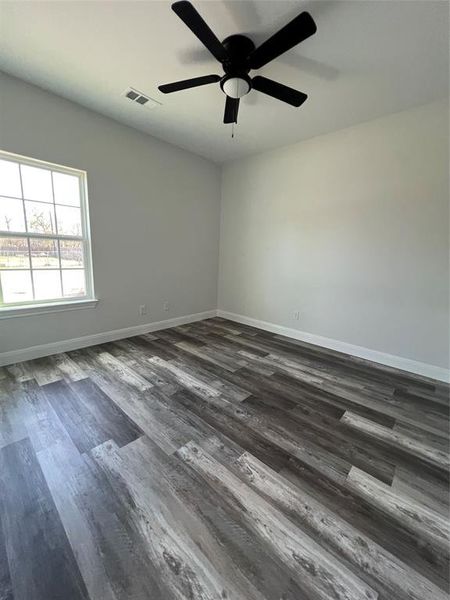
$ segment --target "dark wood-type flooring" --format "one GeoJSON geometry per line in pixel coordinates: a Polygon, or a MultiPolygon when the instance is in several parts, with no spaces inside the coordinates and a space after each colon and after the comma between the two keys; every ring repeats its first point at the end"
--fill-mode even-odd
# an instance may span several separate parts
{"type": "Polygon", "coordinates": [[[448,440],[449,392],[447,385],[217,318],[7,367],[0,369],[0,600],[443,600],[448,598],[449,562],[448,478],[449,456],[448,440]]]}

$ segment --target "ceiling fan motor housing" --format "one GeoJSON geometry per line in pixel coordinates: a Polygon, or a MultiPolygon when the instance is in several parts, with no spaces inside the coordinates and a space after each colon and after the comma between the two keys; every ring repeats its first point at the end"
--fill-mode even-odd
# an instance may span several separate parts
{"type": "Polygon", "coordinates": [[[246,36],[239,34],[226,37],[222,42],[223,47],[225,48],[227,57],[222,62],[224,70],[226,73],[237,70],[247,73],[251,70],[247,60],[251,52],[255,49],[255,45],[251,39],[246,36]]]}
{"type": "Polygon", "coordinates": [[[251,80],[248,74],[250,70],[248,63],[248,57],[255,48],[253,41],[246,36],[237,34],[228,37],[223,40],[222,44],[226,50],[227,57],[222,63],[225,74],[220,83],[221,89],[228,97],[237,99],[247,94],[251,89],[251,80]]]}

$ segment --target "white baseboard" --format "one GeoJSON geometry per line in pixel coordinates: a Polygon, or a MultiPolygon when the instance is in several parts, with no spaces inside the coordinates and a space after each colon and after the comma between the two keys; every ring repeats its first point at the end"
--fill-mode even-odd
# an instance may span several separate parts
{"type": "Polygon", "coordinates": [[[6,352],[0,353],[0,366],[2,366],[99,344],[181,325],[217,316],[265,330],[270,332],[338,351],[346,354],[433,379],[446,382],[450,382],[450,370],[410,359],[384,353],[348,343],[286,327],[219,309],[207,311],[146,324],[75,338],[54,342],[6,352]]]}
{"type": "Polygon", "coordinates": [[[193,322],[209,318],[216,316],[216,310],[202,312],[151,323],[124,328],[76,338],[59,341],[6,352],[0,353],[0,366],[2,366],[59,353],[78,349],[146,333],[152,332],[193,322]]]}
{"type": "Polygon", "coordinates": [[[272,323],[218,309],[217,316],[268,331],[274,333],[334,350],[353,356],[412,373],[417,374],[433,379],[446,382],[450,382],[450,370],[426,363],[419,362],[414,360],[385,353],[333,339],[301,331],[272,323]]]}

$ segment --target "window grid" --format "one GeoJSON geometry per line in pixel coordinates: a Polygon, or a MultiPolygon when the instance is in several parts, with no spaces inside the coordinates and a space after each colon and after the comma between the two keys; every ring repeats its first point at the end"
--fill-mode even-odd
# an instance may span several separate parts
{"type": "MultiPolygon", "coordinates": [[[[61,253],[60,242],[57,238],[56,244],[58,251],[59,275],[61,291],[61,295],[64,297],[63,277],[62,272],[62,268],[61,253]]],[[[53,171],[51,171],[51,182],[52,194],[53,204],[55,207],[55,199],[54,184],[53,171]]],[[[54,208],[55,214],[55,228],[56,232],[60,232],[59,231],[57,214],[56,207],[54,208]]],[[[84,266],[84,259],[83,264],[84,266]]],[[[31,255],[30,258],[31,261],[31,255]]]]}
{"type": "MultiPolygon", "coordinates": [[[[55,204],[52,202],[48,202],[41,200],[29,200],[31,199],[21,197],[13,196],[6,194],[1,194],[0,192],[0,197],[10,199],[23,201],[29,201],[46,205],[51,205],[55,204]]],[[[54,202],[59,206],[68,207],[73,209],[75,205],[65,204],[61,202],[54,202]]],[[[4,158],[1,158],[1,152],[0,154],[0,160],[4,160],[4,158]]],[[[15,161],[10,161],[13,162],[15,161]]]]}
{"type": "MultiPolygon", "coordinates": [[[[2,197],[21,201],[24,223],[22,231],[7,231],[0,228],[0,237],[6,238],[11,237],[25,238],[27,242],[28,266],[0,267],[0,273],[21,271],[30,273],[31,292],[33,300],[29,300],[17,302],[5,302],[2,287],[2,282],[0,276],[0,307],[6,308],[17,306],[39,304],[49,304],[84,299],[90,299],[94,298],[91,264],[89,230],[85,174],[79,171],[13,155],[0,151],[0,160],[10,162],[18,166],[18,170],[21,198],[0,193],[2,197]],[[25,198],[22,165],[36,167],[50,172],[51,200],[47,202],[43,200],[33,200],[25,198]],[[43,232],[30,232],[26,201],[30,201],[53,207],[50,219],[51,233],[43,232]],[[54,173],[60,173],[78,178],[78,184],[79,204],[58,202],[55,193],[54,173]],[[36,298],[36,285],[35,272],[53,272],[58,271],[59,277],[60,293],[55,297],[41,300],[36,298]],[[52,265],[50,261],[48,267],[34,266],[31,245],[32,239],[53,241],[57,252],[57,265],[52,265]],[[59,232],[57,206],[67,207],[79,210],[80,225],[77,229],[81,228],[80,235],[63,234],[59,232]],[[61,246],[61,241],[80,241],[82,265],[76,265],[63,266],[63,262],[61,246]],[[64,284],[63,271],[82,272],[84,283],[84,294],[77,293],[69,296],[69,286],[64,284]]],[[[50,259],[53,251],[49,250],[47,254],[50,259]]],[[[35,250],[35,256],[40,252],[35,250]]]]}

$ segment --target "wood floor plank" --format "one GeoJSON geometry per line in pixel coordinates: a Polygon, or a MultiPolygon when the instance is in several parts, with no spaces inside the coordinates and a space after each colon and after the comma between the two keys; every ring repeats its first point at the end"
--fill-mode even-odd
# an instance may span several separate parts
{"type": "Polygon", "coordinates": [[[80,456],[75,447],[69,444],[57,444],[39,453],[38,457],[56,501],[61,517],[79,562],[80,568],[88,588],[91,600],[101,600],[113,598],[115,600],[144,600],[162,597],[161,591],[155,580],[149,564],[143,558],[143,550],[140,539],[133,530],[129,520],[126,506],[121,503],[104,475],[94,462],[80,456]],[[66,482],[63,490],[58,483],[62,476],[66,482]]]}
{"type": "Polygon", "coordinates": [[[397,558],[442,589],[449,590],[449,562],[440,552],[432,551],[431,547],[405,529],[402,525],[374,508],[370,503],[364,502],[358,494],[351,491],[347,486],[334,482],[306,464],[291,457],[288,464],[280,470],[280,474],[302,490],[307,492],[337,515],[353,525],[362,533],[368,536],[397,558]]]}
{"type": "Polygon", "coordinates": [[[370,437],[387,444],[401,449],[440,469],[448,471],[450,467],[450,458],[448,454],[421,442],[414,438],[396,431],[389,429],[353,413],[347,411],[342,417],[341,422],[352,428],[364,433],[370,437]]]}
{"type": "Polygon", "coordinates": [[[70,385],[70,389],[73,390],[81,403],[88,411],[88,416],[92,415],[106,435],[108,439],[112,439],[119,447],[127,444],[140,437],[143,433],[136,423],[129,418],[90,378],[75,381],[70,385]]]}
{"type": "Polygon", "coordinates": [[[138,423],[141,430],[152,439],[156,441],[168,454],[172,453],[187,440],[180,422],[174,422],[171,417],[160,410],[155,400],[153,392],[140,392],[119,379],[116,374],[98,369],[95,361],[87,361],[78,354],[74,354],[74,359],[82,364],[88,370],[90,377],[96,384],[134,423],[138,423]]]}
{"type": "Polygon", "coordinates": [[[86,494],[86,486],[81,486],[87,481],[85,466],[81,456],[51,405],[40,388],[30,383],[25,395],[31,407],[31,415],[26,424],[29,436],[72,548],[88,591],[90,600],[118,600],[111,587],[103,560],[105,544],[103,540],[97,543],[90,524],[89,517],[93,510],[93,502],[86,516],[77,504],[77,495],[83,498],[86,494]]]}
{"type": "MultiPolygon", "coordinates": [[[[351,463],[323,448],[314,441],[297,435],[291,431],[289,425],[277,423],[261,414],[258,410],[251,406],[237,406],[230,405],[221,408],[235,420],[243,423],[261,437],[288,454],[293,456],[315,468],[334,481],[344,483],[351,467],[351,463]]],[[[210,403],[220,407],[220,401],[209,399],[210,403]]]]}
{"type": "Polygon", "coordinates": [[[204,341],[196,336],[193,336],[186,333],[177,328],[170,328],[158,332],[158,339],[168,342],[175,345],[181,342],[187,342],[198,347],[202,347],[206,345],[204,341]]]}
{"type": "Polygon", "coordinates": [[[395,388],[393,394],[396,399],[401,399],[408,405],[418,406],[421,407],[426,406],[428,410],[432,411],[434,413],[441,415],[447,419],[450,417],[450,404],[448,392],[444,396],[440,395],[436,395],[436,393],[430,394],[423,391],[412,391],[411,389],[395,388]]]}
{"type": "Polygon", "coordinates": [[[173,364],[158,357],[152,357],[149,361],[160,371],[167,374],[170,373],[177,382],[183,387],[192,391],[202,397],[219,397],[221,393],[217,389],[198,378],[191,375],[189,373],[178,366],[173,364]]]}
{"type": "Polygon", "coordinates": [[[87,380],[83,380],[73,383],[71,387],[63,381],[56,382],[42,386],[44,393],[80,452],[86,452],[92,448],[108,440],[117,438],[119,443],[125,444],[142,434],[138,426],[128,417],[100,390],[87,380]]]}
{"type": "Polygon", "coordinates": [[[156,444],[168,454],[171,454],[188,441],[192,439],[199,441],[212,435],[214,431],[209,425],[195,415],[186,411],[181,410],[178,404],[170,397],[166,396],[161,392],[152,389],[152,392],[147,393],[143,409],[146,414],[145,421],[147,425],[145,428],[145,432],[149,438],[153,440],[156,444]]]}
{"type": "Polygon", "coordinates": [[[34,376],[26,362],[21,362],[23,363],[18,363],[4,367],[5,372],[7,372],[10,377],[12,377],[15,382],[21,382],[30,380],[34,378],[34,376]]]}
{"type": "Polygon", "coordinates": [[[178,451],[178,455],[200,473],[208,481],[222,489],[228,500],[240,503],[244,508],[243,519],[255,532],[292,571],[292,575],[305,590],[324,599],[332,597],[338,599],[355,600],[363,598],[374,599],[378,598],[378,594],[344,566],[338,563],[311,538],[298,529],[279,511],[241,482],[235,475],[226,469],[198,446],[193,443],[189,443],[178,451]]]}
{"type": "Polygon", "coordinates": [[[338,557],[343,557],[365,575],[369,584],[381,593],[390,593],[392,599],[413,600],[435,599],[445,600],[446,596],[445,592],[417,573],[356,528],[319,502],[304,490],[295,486],[248,453],[244,453],[235,463],[243,480],[265,497],[271,500],[287,514],[313,534],[327,549],[336,551],[338,557]]]}
{"type": "Polygon", "coordinates": [[[0,600],[14,600],[11,577],[9,567],[8,558],[6,550],[5,538],[4,536],[2,523],[0,517],[0,600]]]}
{"type": "Polygon", "coordinates": [[[62,373],[55,364],[52,357],[42,357],[28,362],[27,364],[39,385],[44,385],[58,381],[60,381],[63,377],[62,373]]]}
{"type": "MultiPolygon", "coordinates": [[[[303,388],[313,391],[319,392],[323,398],[329,401],[336,401],[349,408],[354,412],[360,413],[361,409],[387,416],[394,420],[398,419],[416,426],[426,431],[442,435],[445,434],[446,428],[445,421],[440,416],[429,413],[424,408],[420,409],[417,407],[409,407],[402,403],[398,403],[388,402],[386,397],[384,398],[374,394],[357,392],[340,389],[338,391],[328,384],[313,384],[309,382],[302,382],[303,388]],[[355,405],[360,408],[354,409],[355,405]]],[[[365,415],[361,413],[361,415],[370,418],[369,414],[365,415]]]]}
{"type": "Polygon", "coordinates": [[[238,403],[247,398],[251,393],[241,385],[241,380],[236,381],[237,372],[225,371],[217,367],[212,363],[208,363],[192,355],[190,356],[182,350],[178,350],[183,353],[180,358],[170,360],[170,363],[187,374],[201,381],[215,389],[220,393],[220,396],[233,403],[238,403]],[[223,375],[227,372],[227,376],[223,375]]]}
{"type": "Polygon", "coordinates": [[[28,408],[24,422],[27,434],[31,442],[36,453],[55,444],[70,441],[70,436],[48,400],[44,392],[42,387],[38,386],[35,380],[31,380],[23,383],[23,399],[28,408]]]}
{"type": "MultiPolygon", "coordinates": [[[[120,371],[108,368],[98,358],[99,352],[72,351],[69,355],[89,376],[111,399],[114,395],[114,390],[120,393],[125,399],[135,400],[140,398],[141,392],[135,386],[129,384],[127,378],[121,378],[120,371]]],[[[146,391],[154,386],[158,386],[163,382],[159,380],[155,381],[148,379],[146,382],[146,391]]],[[[138,370],[140,367],[136,362],[131,354],[128,359],[138,370]]],[[[145,379],[146,374],[145,371],[141,376],[145,379]]]]}
{"type": "Polygon", "coordinates": [[[100,350],[90,349],[87,353],[94,357],[98,363],[100,365],[107,371],[114,375],[132,388],[142,392],[152,388],[152,384],[139,374],[109,353],[100,350]]]}
{"type": "Polygon", "coordinates": [[[395,474],[392,483],[392,488],[407,496],[412,498],[435,511],[440,512],[446,519],[450,513],[450,497],[447,480],[437,477],[435,473],[423,470],[419,471],[415,470],[413,466],[402,466],[396,466],[395,474]]]}
{"type": "MultiPolygon", "coordinates": [[[[244,330],[245,326],[240,325],[238,326],[231,322],[217,318],[218,319],[209,319],[202,321],[200,325],[212,330],[217,331],[221,334],[225,333],[229,334],[238,335],[244,330]]],[[[253,329],[249,329],[250,333],[254,334],[255,330],[253,329]]]]}
{"type": "Polygon", "coordinates": [[[166,376],[153,366],[149,361],[145,353],[140,347],[133,344],[131,352],[122,352],[120,355],[120,360],[124,362],[126,365],[145,378],[152,386],[156,387],[170,396],[181,388],[170,376],[166,376]]]}
{"type": "Polygon", "coordinates": [[[221,406],[213,405],[205,401],[201,401],[195,395],[183,390],[174,395],[173,399],[178,402],[187,410],[195,414],[203,420],[210,424],[216,434],[219,433],[224,435],[243,448],[250,451],[261,460],[276,470],[278,470],[285,466],[289,458],[289,454],[279,447],[273,444],[263,436],[260,435],[241,421],[234,419],[230,413],[223,410],[221,406]]]}
{"type": "Polygon", "coordinates": [[[340,421],[327,415],[321,415],[307,406],[300,405],[290,411],[286,411],[272,407],[261,406],[258,397],[243,402],[243,406],[252,406],[271,419],[273,423],[278,423],[283,426],[296,437],[307,439],[319,445],[322,449],[331,453],[373,475],[385,483],[391,485],[395,470],[395,465],[373,444],[361,439],[357,439],[346,434],[345,427],[342,427],[340,421]],[[330,436],[330,431],[333,431],[333,437],[330,436]]]}
{"type": "MultiPolygon", "coordinates": [[[[158,494],[176,499],[177,507],[173,514],[179,528],[188,531],[192,537],[202,540],[201,549],[221,574],[226,574],[227,579],[233,579],[242,596],[247,598],[264,596],[278,600],[286,586],[286,572],[268,554],[241,523],[239,512],[230,510],[219,494],[204,484],[198,475],[176,456],[168,456],[162,452],[149,439],[144,437],[120,451],[121,455],[131,459],[139,465],[146,464],[146,476],[151,480],[151,484],[158,494]]],[[[236,455],[240,455],[243,451],[236,449],[236,455]]]]}
{"type": "Polygon", "coordinates": [[[88,594],[50,493],[29,440],[25,439],[0,449],[0,511],[13,588],[14,600],[46,600],[60,598],[71,600],[88,600],[88,594]]]}
{"type": "MultiPolygon", "coordinates": [[[[165,599],[190,598],[197,600],[207,600],[215,598],[228,598],[237,600],[244,597],[250,600],[259,600],[263,597],[250,583],[243,580],[235,571],[234,578],[226,578],[224,573],[218,571],[202,549],[193,541],[198,534],[202,541],[207,547],[212,541],[205,538],[205,532],[194,532],[198,525],[175,496],[166,494],[155,479],[150,477],[141,459],[135,460],[130,451],[123,453],[119,452],[109,443],[92,450],[92,455],[108,474],[112,484],[132,498],[133,506],[131,512],[145,545],[145,550],[166,589],[165,599]],[[194,535],[188,535],[189,529],[194,535]]],[[[216,556],[219,551],[216,546],[216,556]]]]}
{"type": "Polygon", "coordinates": [[[158,357],[164,360],[169,360],[175,356],[176,356],[176,350],[169,344],[163,340],[157,339],[150,339],[145,335],[139,336],[130,339],[133,343],[140,346],[146,353],[148,357],[158,357]]]}
{"type": "Polygon", "coordinates": [[[25,424],[26,416],[26,406],[23,401],[23,396],[21,387],[8,380],[4,380],[3,384],[0,387],[0,448],[19,440],[24,439],[27,435],[25,424]]]}
{"type": "Polygon", "coordinates": [[[236,356],[234,360],[230,360],[224,353],[219,350],[210,347],[205,350],[189,342],[182,341],[177,343],[176,346],[190,353],[195,355],[204,360],[212,363],[223,369],[233,372],[246,365],[245,361],[236,356]]]}
{"type": "Polygon", "coordinates": [[[349,489],[355,490],[370,503],[382,511],[396,519],[408,529],[440,550],[445,554],[449,552],[450,524],[441,515],[423,506],[411,498],[406,498],[357,468],[353,466],[347,478],[346,484],[349,489]]]}
{"type": "Polygon", "coordinates": [[[332,409],[342,411],[342,414],[349,409],[358,414],[391,428],[395,423],[395,418],[387,414],[378,407],[375,409],[370,402],[361,403],[350,399],[348,396],[344,398],[337,392],[332,392],[326,391],[320,386],[314,386],[298,379],[295,379],[284,373],[276,372],[271,378],[274,384],[285,393],[298,398],[301,405],[307,404],[316,406],[324,413],[332,409]]]}
{"type": "Polygon", "coordinates": [[[396,386],[393,393],[398,394],[412,394],[419,398],[423,403],[423,401],[441,405],[445,407],[446,411],[448,411],[450,404],[450,395],[448,387],[446,384],[440,385],[440,382],[436,382],[435,389],[431,391],[415,387],[413,384],[402,386],[396,386]]]}
{"type": "Polygon", "coordinates": [[[401,434],[403,434],[416,440],[423,444],[424,444],[441,452],[449,454],[450,450],[450,441],[448,436],[429,432],[423,430],[410,424],[397,420],[396,421],[393,430],[401,434]]]}
{"type": "Polygon", "coordinates": [[[87,375],[66,353],[62,353],[53,356],[49,358],[54,366],[62,375],[65,380],[69,382],[73,382],[81,380],[87,377],[87,375]]]}
{"type": "Polygon", "coordinates": [[[83,490],[82,485],[86,478],[84,461],[70,439],[65,443],[58,442],[37,453],[38,459],[72,548],[88,591],[90,600],[117,600],[119,596],[114,593],[102,556],[105,550],[105,544],[101,547],[97,546],[94,534],[87,517],[79,507],[77,501],[77,495],[83,490]],[[61,486],[61,480],[66,484],[61,486]]]}

